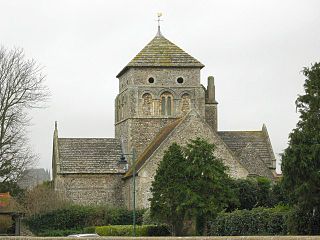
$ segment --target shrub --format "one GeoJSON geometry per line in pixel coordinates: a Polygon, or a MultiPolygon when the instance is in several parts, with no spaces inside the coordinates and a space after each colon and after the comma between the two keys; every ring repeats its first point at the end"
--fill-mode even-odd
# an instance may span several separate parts
{"type": "Polygon", "coordinates": [[[97,227],[94,226],[90,226],[92,227],[85,227],[83,230],[84,233],[95,233],[95,228],[97,227]]]}
{"type": "Polygon", "coordinates": [[[37,234],[38,236],[51,237],[60,237],[67,236],[73,234],[78,234],[83,232],[80,230],[48,230],[46,231],[40,232],[37,234]]]}
{"type": "Polygon", "coordinates": [[[7,215],[0,215],[0,234],[4,234],[8,233],[8,232],[12,226],[13,222],[11,216],[7,215]]]}
{"type": "Polygon", "coordinates": [[[232,211],[236,209],[236,208],[241,209],[245,209],[250,210],[257,207],[271,207],[281,202],[284,202],[280,187],[278,184],[274,184],[268,179],[264,177],[255,177],[253,178],[241,179],[237,179],[232,181],[232,187],[236,194],[239,201],[238,206],[229,206],[228,211],[232,211]]]}
{"type": "Polygon", "coordinates": [[[300,205],[295,205],[297,206],[294,206],[288,217],[288,230],[290,234],[297,235],[315,235],[319,234],[320,230],[320,217],[319,210],[315,209],[314,210],[304,206],[300,205]]]}
{"type": "Polygon", "coordinates": [[[153,217],[151,215],[150,209],[147,209],[144,213],[142,217],[143,217],[143,225],[161,225],[161,222],[153,217]]]}
{"type": "MultiPolygon", "coordinates": [[[[109,226],[99,226],[95,228],[95,232],[101,236],[132,236],[133,234],[133,226],[131,225],[111,225],[109,226]]],[[[170,235],[170,233],[165,225],[155,226],[157,225],[142,225],[140,226],[136,226],[136,236],[166,236],[170,235]]]]}
{"type": "Polygon", "coordinates": [[[237,210],[233,212],[229,213],[220,213],[216,219],[209,224],[209,235],[215,235],[221,236],[223,235],[228,236],[259,235],[287,235],[287,227],[286,222],[289,211],[289,208],[285,206],[278,206],[274,208],[261,208],[261,207],[250,210],[237,210]]]}
{"type": "Polygon", "coordinates": [[[70,201],[64,198],[63,195],[58,193],[53,189],[52,182],[44,182],[43,184],[39,185],[32,189],[26,190],[24,195],[21,200],[21,202],[24,206],[26,210],[27,216],[39,214],[43,214],[66,207],[71,205],[70,201]]]}
{"type": "MultiPolygon", "coordinates": [[[[64,230],[73,229],[80,230],[86,227],[101,225],[121,225],[132,224],[132,211],[124,209],[116,209],[107,207],[99,206],[84,206],[72,205],[64,208],[52,211],[47,213],[34,215],[27,218],[25,221],[31,231],[37,234],[51,230],[64,230]]],[[[144,210],[137,210],[136,214],[137,225],[142,223],[142,217],[144,210]]]]}

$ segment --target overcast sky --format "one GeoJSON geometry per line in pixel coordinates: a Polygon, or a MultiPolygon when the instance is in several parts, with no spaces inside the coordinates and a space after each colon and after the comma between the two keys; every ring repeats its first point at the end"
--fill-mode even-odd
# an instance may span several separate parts
{"type": "Polygon", "coordinates": [[[47,76],[46,83],[51,93],[51,99],[48,103],[48,108],[32,111],[32,125],[29,129],[29,135],[33,150],[40,155],[38,166],[51,169],[52,139],[55,120],[58,120],[59,137],[114,137],[114,100],[118,91],[118,81],[115,76],[155,35],[157,30],[156,13],[163,12],[161,27],[164,36],[204,64],[201,75],[201,83],[206,86],[206,80],[209,75],[215,76],[220,130],[260,130],[264,122],[267,126],[275,154],[280,154],[286,148],[290,131],[294,128],[298,120],[294,103],[299,93],[303,93],[304,78],[301,72],[302,68],[320,60],[320,1],[316,0],[285,1],[273,0],[264,1],[260,0],[218,0],[146,0],[142,1],[70,0],[0,0],[0,44],[7,48],[20,47],[24,49],[27,57],[34,59],[44,67],[43,71],[47,76]]]}

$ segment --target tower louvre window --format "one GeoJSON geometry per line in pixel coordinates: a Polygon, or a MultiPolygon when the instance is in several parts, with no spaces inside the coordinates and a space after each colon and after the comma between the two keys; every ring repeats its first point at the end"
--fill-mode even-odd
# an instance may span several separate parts
{"type": "Polygon", "coordinates": [[[166,92],[161,95],[161,115],[168,116],[172,115],[173,111],[172,110],[173,102],[173,98],[171,93],[167,92],[166,92]]]}

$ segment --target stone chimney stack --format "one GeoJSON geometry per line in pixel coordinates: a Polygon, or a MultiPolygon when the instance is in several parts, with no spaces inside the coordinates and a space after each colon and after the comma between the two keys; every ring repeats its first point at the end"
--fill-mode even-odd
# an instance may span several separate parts
{"type": "Polygon", "coordinates": [[[209,76],[208,79],[208,83],[206,91],[205,108],[205,117],[206,121],[213,129],[213,130],[217,131],[217,105],[218,103],[215,98],[215,87],[214,78],[213,76],[209,76]]]}
{"type": "Polygon", "coordinates": [[[208,95],[207,103],[210,104],[212,104],[216,102],[215,99],[215,89],[214,78],[213,76],[209,76],[208,79],[207,91],[208,95]]]}

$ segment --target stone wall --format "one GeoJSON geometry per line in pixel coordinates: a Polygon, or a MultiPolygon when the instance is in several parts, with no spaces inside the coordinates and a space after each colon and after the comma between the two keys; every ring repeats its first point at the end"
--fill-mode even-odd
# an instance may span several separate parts
{"type": "Polygon", "coordinates": [[[95,204],[108,205],[118,207],[123,206],[124,202],[123,203],[122,189],[123,185],[122,174],[69,174],[67,175],[57,175],[55,179],[55,190],[61,193],[68,199],[75,203],[84,205],[95,204]]]}
{"type": "Polygon", "coordinates": [[[197,87],[200,85],[200,68],[191,68],[175,67],[170,68],[156,67],[134,68],[132,67],[126,71],[119,79],[119,93],[125,90],[131,86],[141,86],[143,85],[151,87],[197,87]],[[178,83],[177,80],[180,76],[184,79],[183,83],[178,83]],[[154,80],[153,84],[148,81],[151,76],[154,80]]]}
{"type": "Polygon", "coordinates": [[[209,126],[211,126],[214,131],[217,131],[218,127],[217,116],[217,104],[205,104],[205,116],[206,122],[207,122],[209,126]]]}
{"type": "Polygon", "coordinates": [[[192,109],[196,109],[202,117],[205,117],[205,91],[200,82],[200,68],[171,68],[150,67],[146,68],[131,68],[122,75],[119,79],[119,93],[115,101],[115,137],[123,141],[124,151],[128,153],[134,147],[139,155],[144,149],[162,128],[167,124],[178,118],[183,116],[192,109]],[[182,83],[177,81],[178,78],[182,78],[182,83]],[[153,78],[153,82],[149,82],[149,78],[153,78]]]}
{"type": "MultiPolygon", "coordinates": [[[[229,175],[235,178],[244,178],[248,175],[248,171],[239,163],[237,159],[227,147],[225,144],[206,122],[194,111],[191,111],[185,118],[173,131],[146,162],[139,171],[136,179],[137,187],[137,208],[145,208],[149,207],[149,203],[148,199],[152,196],[150,190],[151,184],[159,164],[163,157],[165,150],[174,142],[175,142],[181,145],[186,145],[188,139],[194,139],[198,137],[203,138],[216,145],[216,151],[214,152],[215,156],[221,159],[229,169],[229,175]]],[[[131,178],[126,180],[126,182],[131,181],[131,178]]]]}
{"type": "Polygon", "coordinates": [[[150,143],[163,127],[175,120],[175,118],[155,118],[151,119],[147,118],[141,118],[133,119],[129,119],[116,126],[116,132],[115,134],[116,138],[122,139],[124,144],[124,150],[126,153],[130,153],[132,148],[135,148],[138,157],[143,151],[150,143]]]}

